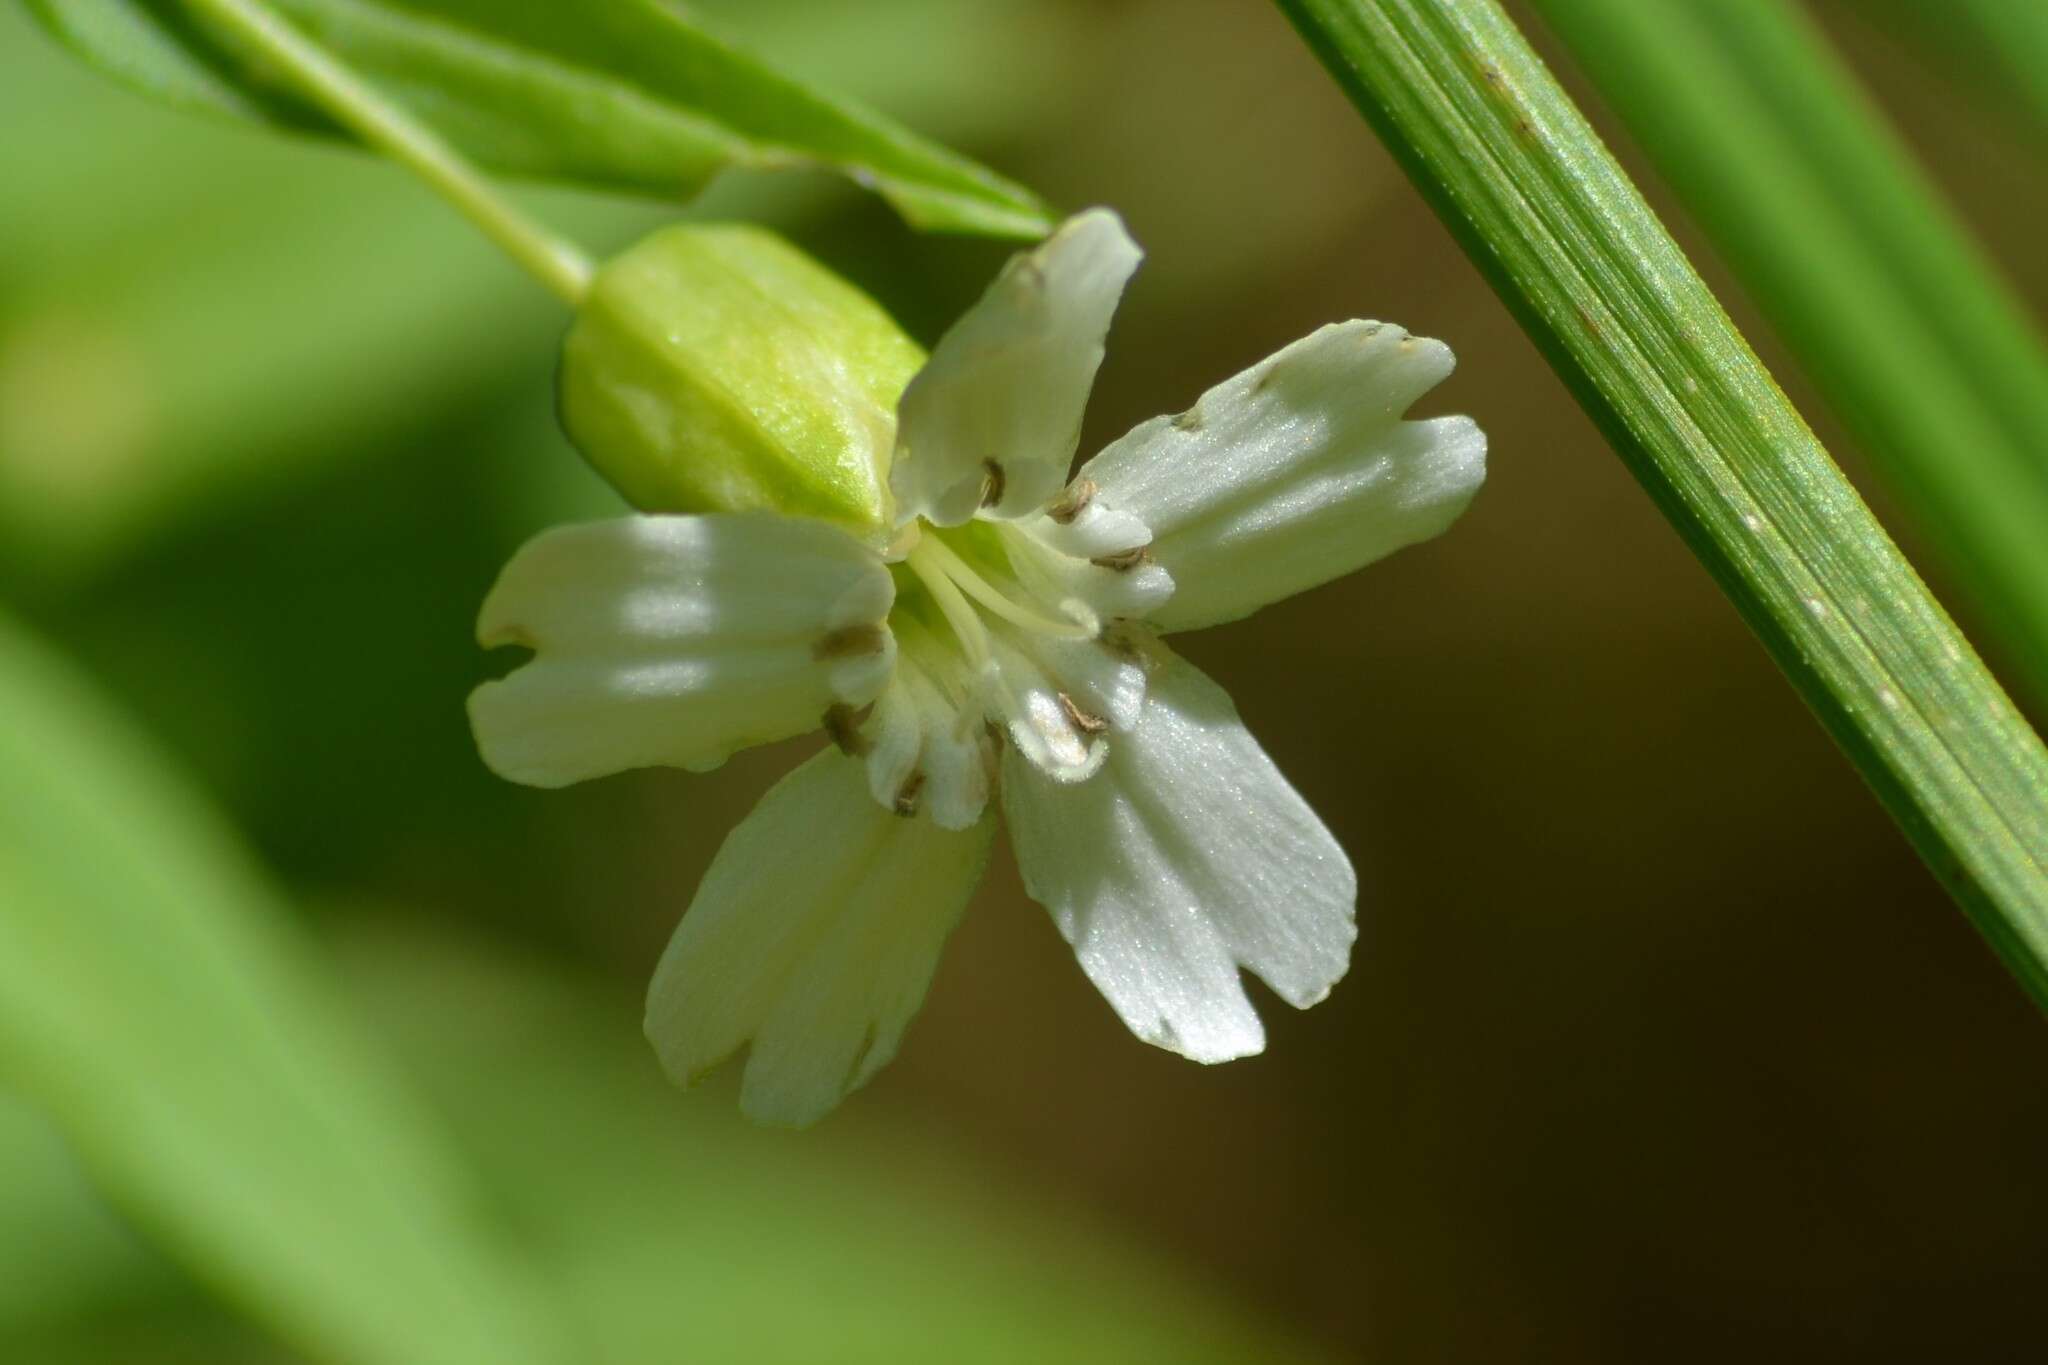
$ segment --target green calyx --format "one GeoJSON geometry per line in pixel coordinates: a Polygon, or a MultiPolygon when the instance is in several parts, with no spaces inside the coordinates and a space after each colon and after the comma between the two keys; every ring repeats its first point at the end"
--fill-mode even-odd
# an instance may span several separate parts
{"type": "Polygon", "coordinates": [[[559,411],[566,431],[594,468],[643,511],[681,513],[764,510],[837,522],[863,535],[879,535],[887,524],[887,471],[894,440],[896,400],[925,359],[922,350],[867,296],[774,234],[743,225],[683,225],[662,228],[599,269],[564,343],[559,411]]]}

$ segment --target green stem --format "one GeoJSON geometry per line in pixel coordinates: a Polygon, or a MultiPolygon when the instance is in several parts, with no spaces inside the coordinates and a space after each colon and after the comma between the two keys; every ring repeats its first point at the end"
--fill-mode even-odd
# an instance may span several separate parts
{"type": "Polygon", "coordinates": [[[1277,0],[1435,206],[1636,476],[1725,591],[1939,877],[2039,1003],[2048,997],[2048,754],[1772,380],[1646,203],[1494,0],[1277,0]]]}
{"type": "Polygon", "coordinates": [[[594,271],[590,261],[578,248],[546,231],[512,206],[446,142],[377,92],[319,46],[306,39],[258,0],[183,0],[192,11],[211,20],[289,76],[298,90],[370,146],[406,166],[466,217],[528,273],[572,307],[580,303],[594,271]]]}

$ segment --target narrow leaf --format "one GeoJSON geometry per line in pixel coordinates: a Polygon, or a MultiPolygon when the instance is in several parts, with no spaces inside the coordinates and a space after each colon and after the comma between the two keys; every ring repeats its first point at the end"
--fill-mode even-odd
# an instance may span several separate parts
{"type": "Polygon", "coordinates": [[[1910,31],[1895,35],[1911,43],[1916,54],[1932,48],[1951,58],[1956,73],[1967,81],[1963,92],[2001,96],[2040,131],[2048,130],[2048,7],[2031,0],[1864,0],[1857,17],[1869,22],[1900,25],[1910,31]]]}
{"type": "Polygon", "coordinates": [[[1808,20],[1784,0],[1536,0],[1536,7],[1563,38],[1701,224],[1838,414],[1904,495],[1902,507],[1932,530],[1936,545],[2040,696],[2048,697],[2048,349],[1924,174],[1808,20]]]}
{"type": "MultiPolygon", "coordinates": [[[[874,189],[919,228],[1029,237],[1047,229],[1048,211],[1028,191],[872,112],[801,85],[719,38],[665,0],[277,0],[275,11],[489,170],[687,200],[727,166],[781,168],[811,164],[831,167],[874,189]]],[[[340,135],[340,131],[174,0],[23,0],[54,34],[106,74],[175,105],[340,135]]]]}
{"type": "Polygon", "coordinates": [[[360,1365],[517,1365],[543,1359],[519,1276],[466,1208],[464,1184],[445,1163],[434,1126],[391,1081],[335,1002],[280,909],[226,832],[80,679],[16,626],[0,625],[0,920],[0,1080],[52,1114],[99,1184],[134,1218],[288,1342],[317,1359],[360,1365]]]}
{"type": "Polygon", "coordinates": [[[1939,877],[2039,1003],[2048,999],[2048,753],[1894,546],[1580,113],[1494,0],[1277,0],[1450,226],[1641,483],[1713,575],[1939,877]]]}

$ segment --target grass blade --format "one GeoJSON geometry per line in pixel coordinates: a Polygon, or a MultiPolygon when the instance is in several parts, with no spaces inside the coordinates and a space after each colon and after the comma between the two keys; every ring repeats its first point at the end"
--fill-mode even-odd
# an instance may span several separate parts
{"type": "Polygon", "coordinates": [[[1896,484],[2037,694],[2048,698],[2048,351],[1931,184],[1809,22],[1782,0],[1535,0],[1535,4],[1621,115],[1843,420],[1896,484]]]}
{"type": "Polygon", "coordinates": [[[1510,20],[1493,0],[1277,0],[1339,83],[1395,153],[1649,493],[1725,591],[1939,877],[2039,1003],[2048,999],[2048,755],[1756,358],[1666,231],[1510,20]]]}
{"type": "Polygon", "coordinates": [[[1865,11],[1888,11],[1896,18],[1882,21],[1874,12],[1858,16],[1875,23],[1899,22],[1910,28],[1915,48],[1934,47],[1966,68],[1972,87],[1992,86],[2016,110],[2048,130],[2048,7],[2025,0],[1862,0],[1865,11]]]}

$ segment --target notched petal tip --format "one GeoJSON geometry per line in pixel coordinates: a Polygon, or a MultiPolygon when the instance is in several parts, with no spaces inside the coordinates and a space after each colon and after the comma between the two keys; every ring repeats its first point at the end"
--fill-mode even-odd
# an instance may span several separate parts
{"type": "Polygon", "coordinates": [[[1127,511],[1152,529],[1152,556],[1173,575],[1173,595],[1145,614],[1169,632],[1219,624],[1350,571],[1448,528],[1484,475],[1484,442],[1469,419],[1404,420],[1409,407],[1456,368],[1450,347],[1388,323],[1355,320],[1329,324],[1206,392],[1188,414],[1143,423],[1083,466],[1082,476],[1099,485],[1099,502],[1127,511]]]}
{"type": "Polygon", "coordinates": [[[1141,254],[1114,212],[1099,208],[1072,217],[1035,248],[1012,257],[983,296],[941,338],[923,369],[907,384],[898,406],[897,443],[889,480],[900,514],[949,527],[979,516],[1003,521],[1033,514],[1055,496],[1066,477],[1112,315],[1141,254]]]}
{"type": "Polygon", "coordinates": [[[475,692],[468,709],[486,765],[511,780],[551,787],[634,768],[669,766],[701,771],[717,766],[738,748],[804,733],[833,702],[862,706],[884,687],[895,660],[895,643],[885,619],[894,594],[893,577],[873,552],[836,527],[763,514],[629,517],[549,530],[516,551],[480,611],[479,634],[487,643],[524,643],[535,656],[475,692]]]}
{"type": "Polygon", "coordinates": [[[889,1059],[925,994],[941,950],[985,866],[994,821],[985,819],[969,832],[949,834],[925,820],[897,820],[870,800],[863,766],[827,750],[786,776],[726,839],[662,958],[649,987],[645,1029],[667,1075],[683,1086],[744,1050],[741,1108],[752,1119],[777,1126],[804,1127],[822,1118],[889,1059]]]}
{"type": "Polygon", "coordinates": [[[1356,936],[1356,877],[1339,845],[1245,730],[1226,694],[1184,661],[1163,650],[1161,665],[1135,731],[1114,735],[1106,769],[1078,791],[1059,790],[1027,763],[1006,756],[1002,796],[1019,869],[1029,894],[1048,908],[1086,973],[1137,1037],[1202,1063],[1223,1062],[1262,1051],[1266,1034],[1246,993],[1243,972],[1257,975],[1286,1002],[1302,1009],[1321,1000],[1345,973],[1356,936]]]}
{"type": "Polygon", "coordinates": [[[1156,1017],[1150,1025],[1141,1027],[1125,1019],[1126,1026],[1142,1041],[1202,1065],[1213,1066],[1262,1054],[1267,1046],[1263,1026],[1253,1014],[1249,1019],[1249,1025],[1212,1031],[1204,1030],[1185,1037],[1164,1017],[1156,1017]]]}

